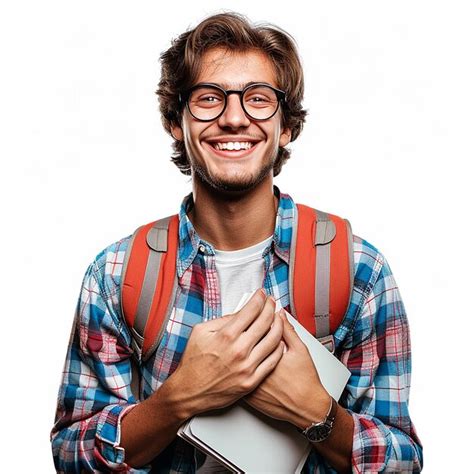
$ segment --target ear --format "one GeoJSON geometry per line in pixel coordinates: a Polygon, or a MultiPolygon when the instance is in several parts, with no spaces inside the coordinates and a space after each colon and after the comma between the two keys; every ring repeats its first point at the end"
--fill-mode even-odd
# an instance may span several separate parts
{"type": "Polygon", "coordinates": [[[171,133],[174,139],[180,141],[184,140],[183,139],[183,131],[181,127],[178,125],[176,124],[171,126],[171,133]]]}
{"type": "Polygon", "coordinates": [[[279,146],[281,147],[285,147],[291,140],[291,130],[288,128],[284,128],[286,129],[283,129],[280,135],[279,142],[279,146]]]}

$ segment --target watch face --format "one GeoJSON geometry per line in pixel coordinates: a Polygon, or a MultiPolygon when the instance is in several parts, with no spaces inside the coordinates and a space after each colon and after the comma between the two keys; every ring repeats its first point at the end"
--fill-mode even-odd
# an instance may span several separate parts
{"type": "Polygon", "coordinates": [[[329,435],[331,431],[331,426],[327,424],[323,423],[321,423],[311,427],[307,432],[307,439],[312,442],[318,442],[323,440],[327,438],[329,435]]]}

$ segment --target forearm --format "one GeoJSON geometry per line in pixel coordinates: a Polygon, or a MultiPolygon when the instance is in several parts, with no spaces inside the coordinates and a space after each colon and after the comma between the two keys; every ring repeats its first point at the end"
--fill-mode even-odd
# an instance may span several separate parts
{"type": "Polygon", "coordinates": [[[57,472],[76,472],[109,471],[123,466],[124,456],[124,451],[118,444],[120,420],[134,405],[124,404],[113,404],[104,407],[101,411],[83,418],[78,418],[71,423],[71,411],[65,412],[64,416],[59,418],[52,432],[51,438],[53,455],[55,465],[57,472]]]}
{"type": "Polygon", "coordinates": [[[121,433],[121,446],[125,451],[125,461],[129,466],[136,467],[143,466],[151,461],[173,441],[179,428],[192,414],[186,405],[179,397],[179,388],[171,376],[155,393],[146,400],[136,405],[122,420],[121,433]]]}
{"type": "Polygon", "coordinates": [[[422,468],[422,449],[417,436],[413,428],[406,427],[407,431],[383,422],[375,416],[350,412],[354,422],[354,433],[352,459],[354,472],[420,472],[422,468]]]}
{"type": "Polygon", "coordinates": [[[331,433],[327,439],[318,443],[312,443],[313,449],[326,459],[327,463],[331,465],[338,473],[351,472],[351,465],[354,425],[352,417],[344,408],[338,405],[333,427],[331,433]]]}

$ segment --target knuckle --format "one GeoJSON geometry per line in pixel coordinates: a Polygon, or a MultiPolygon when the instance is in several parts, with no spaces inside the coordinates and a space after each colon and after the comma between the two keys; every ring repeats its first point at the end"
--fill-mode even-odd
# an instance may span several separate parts
{"type": "Polygon", "coordinates": [[[239,376],[246,380],[252,376],[253,370],[253,368],[252,367],[248,361],[245,363],[240,365],[239,372],[239,376]]]}
{"type": "Polygon", "coordinates": [[[249,378],[248,378],[241,383],[241,388],[243,391],[243,392],[247,393],[253,390],[254,386],[254,385],[253,381],[249,378]]]}
{"type": "Polygon", "coordinates": [[[220,339],[221,337],[222,341],[229,343],[232,339],[232,335],[233,337],[231,330],[228,328],[226,327],[219,331],[220,339]]]}
{"type": "Polygon", "coordinates": [[[246,359],[247,355],[247,351],[245,347],[241,346],[237,347],[236,347],[233,352],[234,356],[235,359],[240,361],[246,359]]]}

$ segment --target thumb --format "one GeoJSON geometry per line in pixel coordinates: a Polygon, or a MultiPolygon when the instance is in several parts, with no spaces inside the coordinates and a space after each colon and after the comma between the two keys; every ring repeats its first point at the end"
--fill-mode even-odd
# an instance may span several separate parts
{"type": "Polygon", "coordinates": [[[285,310],[281,310],[280,315],[283,321],[283,332],[282,336],[284,341],[289,349],[294,349],[303,344],[295,329],[292,325],[288,320],[285,314],[285,310]]]}

